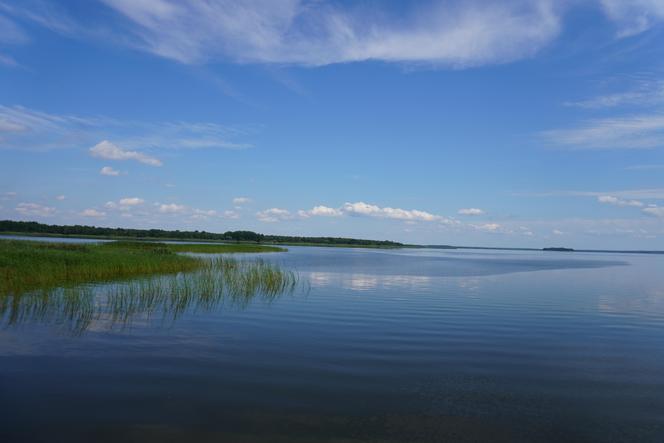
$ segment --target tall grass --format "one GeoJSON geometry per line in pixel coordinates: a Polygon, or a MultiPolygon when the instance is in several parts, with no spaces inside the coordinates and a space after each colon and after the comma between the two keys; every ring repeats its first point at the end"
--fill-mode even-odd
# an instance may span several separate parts
{"type": "Polygon", "coordinates": [[[204,265],[205,261],[200,258],[178,254],[178,252],[221,253],[282,251],[284,249],[257,245],[221,245],[171,244],[144,242],[114,242],[95,244],[52,243],[28,241],[0,240],[0,295],[15,294],[38,289],[50,289],[60,287],[69,287],[90,282],[102,282],[120,280],[143,275],[165,274],[192,271],[204,265]]]}
{"type": "Polygon", "coordinates": [[[282,270],[279,266],[260,260],[242,261],[231,258],[216,257],[205,261],[203,265],[193,272],[156,276],[100,285],[87,285],[78,287],[36,291],[19,295],[0,297],[0,325],[7,327],[33,322],[60,326],[75,333],[83,333],[93,325],[112,329],[129,327],[136,321],[151,322],[155,320],[171,323],[187,312],[213,311],[221,307],[243,309],[253,301],[271,302],[283,294],[290,294],[298,287],[299,279],[294,272],[282,270]]]}

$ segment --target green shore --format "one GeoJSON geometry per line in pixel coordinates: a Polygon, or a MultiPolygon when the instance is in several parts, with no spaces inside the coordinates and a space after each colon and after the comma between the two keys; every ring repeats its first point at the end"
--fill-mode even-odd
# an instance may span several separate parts
{"type": "MultiPolygon", "coordinates": [[[[153,242],[161,242],[168,241],[188,243],[193,242],[220,245],[253,245],[261,247],[298,246],[331,247],[356,248],[387,249],[397,249],[413,246],[407,245],[401,245],[397,246],[380,244],[371,244],[365,245],[338,243],[333,244],[327,243],[305,242],[272,242],[258,243],[250,241],[213,240],[207,239],[184,239],[178,238],[146,237],[110,236],[75,234],[69,235],[65,234],[45,233],[31,233],[6,231],[0,232],[0,236],[40,237],[51,238],[77,238],[95,240],[130,241],[153,242]]],[[[247,252],[255,252],[253,251],[244,251],[247,252]]]]}
{"type": "Polygon", "coordinates": [[[0,295],[9,294],[17,294],[33,290],[42,290],[96,282],[116,281],[133,277],[194,271],[205,264],[205,259],[195,256],[180,254],[184,252],[214,254],[223,253],[235,253],[280,252],[286,249],[269,246],[257,245],[196,244],[171,244],[152,242],[108,242],[93,244],[44,242],[13,240],[0,240],[0,295]]]}

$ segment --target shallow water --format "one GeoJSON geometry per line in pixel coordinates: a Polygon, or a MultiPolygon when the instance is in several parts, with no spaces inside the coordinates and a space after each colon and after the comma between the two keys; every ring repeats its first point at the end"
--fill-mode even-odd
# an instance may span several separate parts
{"type": "Polygon", "coordinates": [[[359,249],[292,247],[288,253],[260,254],[298,272],[308,288],[267,300],[259,296],[240,306],[227,304],[208,311],[187,311],[172,322],[133,321],[129,328],[110,328],[103,318],[92,322],[81,335],[36,319],[5,327],[0,332],[0,441],[53,441],[54,436],[63,441],[285,441],[374,442],[437,441],[663,441],[664,425],[664,256],[574,253],[359,249]]]}

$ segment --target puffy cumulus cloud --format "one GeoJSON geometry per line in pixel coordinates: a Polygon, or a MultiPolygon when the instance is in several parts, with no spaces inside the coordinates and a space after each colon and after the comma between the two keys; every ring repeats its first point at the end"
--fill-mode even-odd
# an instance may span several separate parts
{"type": "Polygon", "coordinates": [[[168,204],[157,204],[158,212],[166,214],[182,214],[186,212],[187,208],[186,206],[174,203],[168,204]]]}
{"type": "Polygon", "coordinates": [[[114,144],[106,140],[104,140],[92,147],[89,151],[92,156],[98,158],[123,161],[128,160],[134,160],[144,164],[157,167],[162,166],[162,162],[159,159],[137,151],[133,151],[125,150],[114,144]]]}
{"type": "Polygon", "coordinates": [[[66,198],[66,196],[64,195],[58,195],[54,198],[59,201],[64,201],[66,198]]]}
{"type": "Polygon", "coordinates": [[[279,208],[270,208],[256,213],[257,219],[262,222],[266,222],[271,223],[285,220],[289,220],[293,218],[292,214],[288,210],[279,208]]]}
{"type": "Polygon", "coordinates": [[[342,206],[341,211],[345,214],[385,218],[414,221],[436,221],[444,218],[424,211],[416,210],[408,210],[397,208],[385,207],[381,207],[363,202],[347,203],[342,206]]]}
{"type": "Polygon", "coordinates": [[[56,209],[53,207],[46,206],[34,203],[29,203],[23,202],[18,204],[16,208],[15,207],[16,212],[24,216],[50,217],[56,213],[56,209]]]}
{"type": "Polygon", "coordinates": [[[642,202],[637,200],[628,200],[609,195],[604,195],[602,196],[598,196],[597,199],[600,203],[626,207],[641,207],[645,205],[642,202]]]}
{"type": "Polygon", "coordinates": [[[560,31],[560,14],[553,0],[517,0],[418,2],[396,13],[386,8],[369,10],[327,0],[318,1],[302,0],[249,0],[240,2],[226,0],[192,1],[176,0],[103,0],[107,5],[125,17],[129,31],[122,39],[138,49],[191,65],[220,59],[246,63],[271,63],[316,66],[336,63],[370,61],[422,63],[454,67],[465,67],[508,62],[533,55],[552,41],[560,31]]]}
{"type": "Polygon", "coordinates": [[[106,213],[92,208],[88,208],[90,209],[86,209],[79,213],[80,216],[92,218],[101,218],[106,216],[106,213]]]}
{"type": "Polygon", "coordinates": [[[120,171],[116,170],[109,166],[105,166],[101,168],[100,173],[101,175],[110,176],[118,176],[122,173],[120,171]]]}
{"type": "Polygon", "coordinates": [[[650,205],[647,207],[642,209],[642,212],[648,215],[657,217],[664,218],[664,207],[662,207],[654,205],[650,205]]]}
{"type": "Polygon", "coordinates": [[[486,214],[484,213],[486,212],[481,209],[477,208],[463,208],[458,210],[458,214],[460,215],[471,216],[478,216],[486,214]]]}
{"type": "Polygon", "coordinates": [[[298,215],[304,218],[315,216],[338,217],[343,215],[343,212],[339,209],[337,209],[321,205],[320,205],[308,210],[299,210],[298,215]]]}
{"type": "Polygon", "coordinates": [[[250,198],[246,197],[234,197],[232,201],[235,206],[242,206],[247,204],[251,202],[252,201],[250,198]]]}

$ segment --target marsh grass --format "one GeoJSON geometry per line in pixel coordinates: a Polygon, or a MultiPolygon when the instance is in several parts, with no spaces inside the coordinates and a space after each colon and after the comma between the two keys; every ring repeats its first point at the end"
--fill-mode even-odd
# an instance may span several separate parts
{"type": "Polygon", "coordinates": [[[156,276],[100,285],[86,285],[78,287],[35,291],[19,295],[0,297],[0,325],[7,327],[33,322],[59,326],[79,335],[92,327],[111,329],[131,327],[135,322],[149,322],[158,321],[162,324],[170,324],[188,312],[210,312],[221,308],[232,309],[244,309],[254,301],[271,302],[283,294],[291,294],[301,285],[296,273],[283,270],[277,265],[260,260],[244,261],[223,257],[216,257],[205,261],[197,270],[190,272],[156,276]]]}
{"type": "Polygon", "coordinates": [[[298,275],[261,259],[244,261],[227,255],[196,256],[179,253],[219,253],[283,251],[279,248],[248,245],[219,245],[173,244],[145,242],[114,242],[98,244],[47,243],[26,241],[0,240],[0,325],[10,326],[30,322],[60,325],[74,332],[83,332],[93,325],[106,324],[110,327],[131,325],[136,319],[151,320],[157,316],[163,321],[173,321],[188,311],[211,311],[223,305],[244,309],[255,298],[268,302],[285,293],[292,293],[298,285],[298,275]]]}
{"type": "Polygon", "coordinates": [[[71,287],[86,283],[115,281],[139,276],[193,271],[204,266],[206,261],[198,257],[183,255],[178,252],[207,253],[273,252],[285,249],[258,245],[171,244],[146,242],[112,242],[96,244],[51,243],[30,241],[0,240],[0,296],[9,294],[14,295],[39,289],[43,290],[61,287],[71,287]]]}

